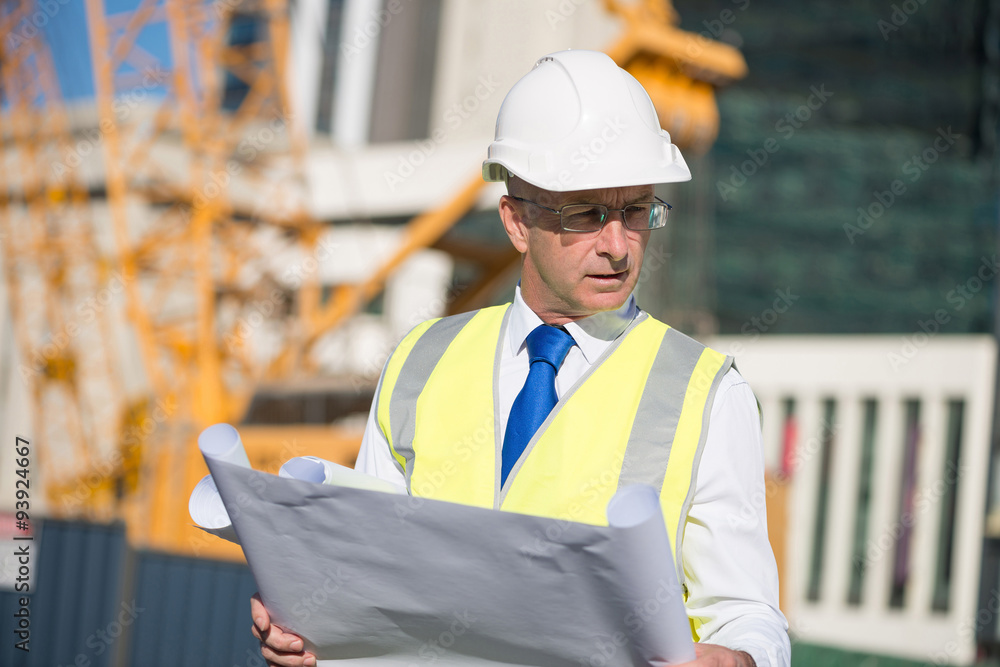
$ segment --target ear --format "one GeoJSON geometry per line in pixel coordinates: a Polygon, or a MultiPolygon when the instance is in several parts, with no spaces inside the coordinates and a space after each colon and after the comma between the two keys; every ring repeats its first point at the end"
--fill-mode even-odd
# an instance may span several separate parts
{"type": "Polygon", "coordinates": [[[521,214],[515,200],[505,195],[500,198],[499,205],[499,214],[505,230],[513,246],[522,254],[526,253],[528,246],[528,222],[521,214]]]}

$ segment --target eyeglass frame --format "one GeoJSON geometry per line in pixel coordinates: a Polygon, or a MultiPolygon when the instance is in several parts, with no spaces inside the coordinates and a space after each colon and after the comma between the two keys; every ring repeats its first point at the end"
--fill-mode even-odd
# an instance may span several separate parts
{"type": "Polygon", "coordinates": [[[617,209],[611,208],[603,204],[599,204],[583,202],[565,204],[558,209],[554,209],[540,204],[534,201],[512,195],[507,195],[509,198],[534,205],[551,212],[559,215],[561,230],[573,233],[589,233],[600,232],[607,223],[612,212],[622,212],[622,225],[631,231],[651,231],[664,228],[667,225],[665,221],[663,226],[652,228],[648,227],[638,230],[628,226],[625,216],[625,209],[631,206],[635,206],[646,203],[650,204],[659,203],[667,206],[667,218],[673,207],[668,203],[654,195],[655,202],[649,201],[636,202],[629,204],[625,207],[617,209]],[[603,207],[607,212],[600,228],[592,230],[569,229],[564,226],[562,210],[570,206],[586,206],[603,207]]]}

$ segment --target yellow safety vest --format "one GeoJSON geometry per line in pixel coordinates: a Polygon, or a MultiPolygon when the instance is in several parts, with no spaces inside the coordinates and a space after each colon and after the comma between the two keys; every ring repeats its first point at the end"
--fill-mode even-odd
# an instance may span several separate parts
{"type": "Polygon", "coordinates": [[[713,396],[732,361],[642,312],[610,346],[600,359],[561,399],[525,449],[502,488],[500,482],[502,436],[498,420],[498,370],[510,304],[425,322],[412,330],[396,348],[385,367],[377,403],[377,419],[412,495],[606,526],[606,505],[620,487],[641,482],[657,488],[680,580],[684,580],[679,547],[694,488],[694,476],[706,437],[713,396]]]}

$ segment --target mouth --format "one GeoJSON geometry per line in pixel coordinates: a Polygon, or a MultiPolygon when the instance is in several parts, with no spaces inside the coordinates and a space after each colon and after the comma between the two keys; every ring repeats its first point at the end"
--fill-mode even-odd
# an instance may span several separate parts
{"type": "Polygon", "coordinates": [[[599,274],[588,274],[587,277],[592,280],[596,281],[600,283],[609,284],[619,283],[624,282],[628,274],[628,270],[615,273],[599,274]]]}

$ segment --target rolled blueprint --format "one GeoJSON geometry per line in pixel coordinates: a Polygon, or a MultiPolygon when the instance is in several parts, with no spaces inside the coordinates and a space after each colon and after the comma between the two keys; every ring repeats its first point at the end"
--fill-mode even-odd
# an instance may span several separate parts
{"type": "MultiPolygon", "coordinates": [[[[261,595],[275,623],[303,637],[306,646],[328,667],[406,667],[433,662],[439,667],[464,666],[628,667],[677,663],[693,656],[688,619],[676,606],[680,598],[671,550],[654,490],[627,489],[609,506],[612,525],[597,526],[391,493],[308,482],[246,469],[206,455],[206,461],[229,513],[261,595]]],[[[292,465],[318,480],[317,461],[292,465]]]]}
{"type": "Polygon", "coordinates": [[[297,457],[291,459],[281,466],[278,473],[279,477],[291,478],[316,483],[324,483],[326,480],[326,467],[320,458],[309,456],[297,457]]]}
{"type": "Polygon", "coordinates": [[[634,656],[637,664],[653,664],[656,660],[674,664],[695,660],[695,655],[687,615],[673,560],[665,561],[662,554],[670,554],[670,544],[660,507],[659,497],[652,487],[644,485],[631,485],[620,489],[607,505],[607,518],[611,527],[620,529],[619,539],[632,556],[631,565],[617,583],[623,597],[632,607],[625,611],[626,626],[635,632],[633,636],[634,656]]]}
{"type": "MultiPolygon", "coordinates": [[[[304,456],[290,459],[279,470],[279,477],[315,483],[366,489],[404,495],[407,490],[394,484],[314,456],[304,456]]],[[[196,525],[206,532],[235,543],[239,542],[228,513],[211,474],[202,478],[193,490],[189,499],[189,514],[196,525]]],[[[221,460],[249,470],[251,466],[237,430],[229,424],[221,423],[206,428],[199,437],[199,447],[206,459],[221,460]]]]}
{"type": "Polygon", "coordinates": [[[211,474],[202,478],[193,490],[189,499],[189,515],[196,525],[204,531],[234,543],[239,543],[228,514],[211,474]]]}
{"type": "Polygon", "coordinates": [[[199,448],[204,456],[223,461],[246,468],[252,468],[238,432],[233,426],[225,423],[218,423],[203,430],[198,439],[199,448]]]}
{"type": "MultiPolygon", "coordinates": [[[[235,543],[239,543],[223,501],[210,474],[202,478],[193,490],[189,499],[189,514],[196,525],[206,532],[235,543]]],[[[221,423],[206,428],[199,436],[198,444],[203,456],[249,469],[251,465],[238,432],[232,425],[221,423]]]]}
{"type": "Polygon", "coordinates": [[[279,477],[290,478],[322,484],[405,494],[407,489],[390,482],[357,471],[342,465],[313,456],[294,457],[286,462],[279,470],[279,477]]]}

